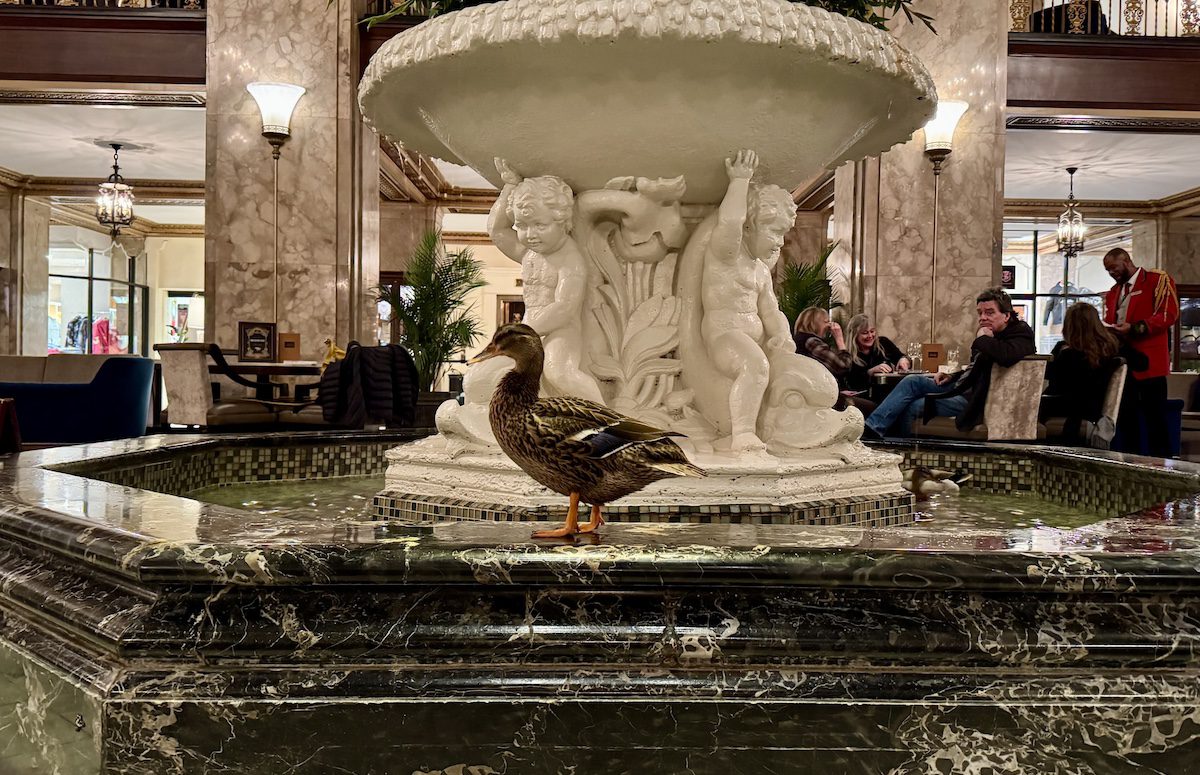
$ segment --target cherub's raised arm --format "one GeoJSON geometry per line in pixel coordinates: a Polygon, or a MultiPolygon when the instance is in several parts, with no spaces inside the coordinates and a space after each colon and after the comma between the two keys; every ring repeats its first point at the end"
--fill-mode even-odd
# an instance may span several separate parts
{"type": "Polygon", "coordinates": [[[522,182],[522,178],[502,159],[496,158],[495,163],[504,185],[489,215],[488,224],[488,231],[491,239],[498,249],[514,261],[521,262],[527,249],[518,242],[513,226],[513,221],[508,212],[510,200],[517,185],[522,182]]]}
{"type": "Polygon", "coordinates": [[[718,210],[717,223],[713,230],[708,249],[709,254],[719,261],[730,262],[736,260],[740,250],[743,230],[748,213],[748,197],[750,180],[758,165],[758,158],[755,152],[748,150],[738,151],[735,158],[726,160],[725,164],[730,183],[725,196],[718,210]]]}

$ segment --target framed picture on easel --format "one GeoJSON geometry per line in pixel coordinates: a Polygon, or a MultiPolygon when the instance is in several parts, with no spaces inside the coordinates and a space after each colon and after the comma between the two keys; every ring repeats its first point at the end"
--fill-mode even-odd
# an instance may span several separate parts
{"type": "Polygon", "coordinates": [[[275,323],[257,322],[243,322],[238,323],[238,357],[240,362],[277,362],[277,332],[275,323]]]}

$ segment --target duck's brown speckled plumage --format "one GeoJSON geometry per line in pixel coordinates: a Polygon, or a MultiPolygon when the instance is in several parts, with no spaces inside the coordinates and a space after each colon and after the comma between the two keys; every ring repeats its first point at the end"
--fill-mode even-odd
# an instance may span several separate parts
{"type": "MultiPolygon", "coordinates": [[[[491,400],[489,414],[492,429],[501,448],[531,477],[547,488],[565,495],[577,492],[583,502],[603,505],[637,491],[654,481],[678,475],[703,476],[703,471],[690,463],[683,451],[663,433],[592,401],[574,397],[538,398],[543,356],[539,338],[526,359],[517,357],[518,366],[501,380],[491,400]],[[586,430],[616,426],[618,433],[627,428],[634,434],[660,437],[634,441],[606,457],[597,457],[595,448],[586,441],[572,438],[586,430]]],[[[506,326],[496,334],[498,340],[505,329],[515,329],[519,326],[506,326]]],[[[518,327],[533,332],[527,325],[518,327]]]]}

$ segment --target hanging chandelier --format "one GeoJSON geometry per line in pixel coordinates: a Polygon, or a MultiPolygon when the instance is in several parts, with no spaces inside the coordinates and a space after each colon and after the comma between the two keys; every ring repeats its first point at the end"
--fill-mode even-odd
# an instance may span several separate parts
{"type": "Polygon", "coordinates": [[[114,238],[118,235],[121,227],[131,225],[134,220],[132,188],[126,184],[119,170],[119,152],[122,146],[113,142],[113,171],[100,186],[96,202],[96,219],[102,225],[108,227],[114,238]]]}
{"type": "Polygon", "coordinates": [[[1068,259],[1075,257],[1085,248],[1085,242],[1086,226],[1082,214],[1078,211],[1073,191],[1073,177],[1079,168],[1071,167],[1066,169],[1070,177],[1070,189],[1065,211],[1059,216],[1059,223],[1057,231],[1057,238],[1058,250],[1068,259]]]}

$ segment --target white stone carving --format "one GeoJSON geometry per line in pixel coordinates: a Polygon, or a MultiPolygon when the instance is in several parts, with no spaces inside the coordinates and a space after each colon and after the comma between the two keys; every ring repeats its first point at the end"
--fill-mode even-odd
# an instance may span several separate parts
{"type": "Polygon", "coordinates": [[[525,312],[524,322],[542,335],[545,352],[543,388],[552,395],[572,395],[603,403],[604,399],[598,384],[584,366],[583,319],[589,276],[588,261],[571,235],[574,212],[574,193],[561,178],[550,176],[523,178],[501,159],[495,159],[505,184],[489,216],[488,229],[494,244],[505,254],[522,265],[525,312]]]}
{"type": "Polygon", "coordinates": [[[758,179],[791,188],[819,169],[881,152],[905,140],[932,115],[936,94],[926,69],[885,31],[802,4],[772,0],[505,0],[435,17],[387,42],[372,59],[359,86],[362,113],[379,131],[420,152],[473,167],[499,187],[503,183],[491,163],[496,155],[516,162],[525,176],[559,175],[577,192],[602,188],[612,178],[633,173],[652,179],[686,177],[687,203],[713,204],[723,196],[727,182],[718,161],[739,148],[754,148],[765,162],[758,179]]]}
{"type": "MultiPolygon", "coordinates": [[[[713,475],[707,480],[660,483],[635,498],[707,503],[755,497],[736,480],[770,491],[774,501],[894,491],[900,479],[894,458],[857,445],[863,422],[858,410],[834,411],[837,383],[818,362],[797,355],[771,286],[770,272],[791,219],[789,189],[819,169],[881,152],[906,139],[932,115],[936,101],[932,81],[922,65],[884,31],[788,0],[506,0],[439,16],[394,37],[373,58],[359,87],[362,112],[379,131],[415,150],[472,167],[503,189],[489,224],[494,243],[523,267],[528,322],[546,338],[545,391],[587,397],[687,434],[684,444],[713,475]]],[[[507,493],[538,500],[521,488],[532,486],[492,444],[484,399],[504,369],[469,370],[466,405],[446,405],[438,416],[444,436],[390,452],[389,490],[486,498],[506,502],[507,493]]]]}
{"type": "Polygon", "coordinates": [[[610,180],[605,189],[585,192],[577,198],[576,230],[592,262],[591,318],[585,322],[592,374],[608,384],[608,404],[617,410],[666,427],[672,421],[667,406],[686,403],[691,397],[678,395],[675,385],[683,364],[672,355],[678,344],[679,304],[673,289],[677,254],[686,242],[687,230],[682,217],[680,202],[687,186],[683,178],[653,180],[629,177],[610,180]]]}

